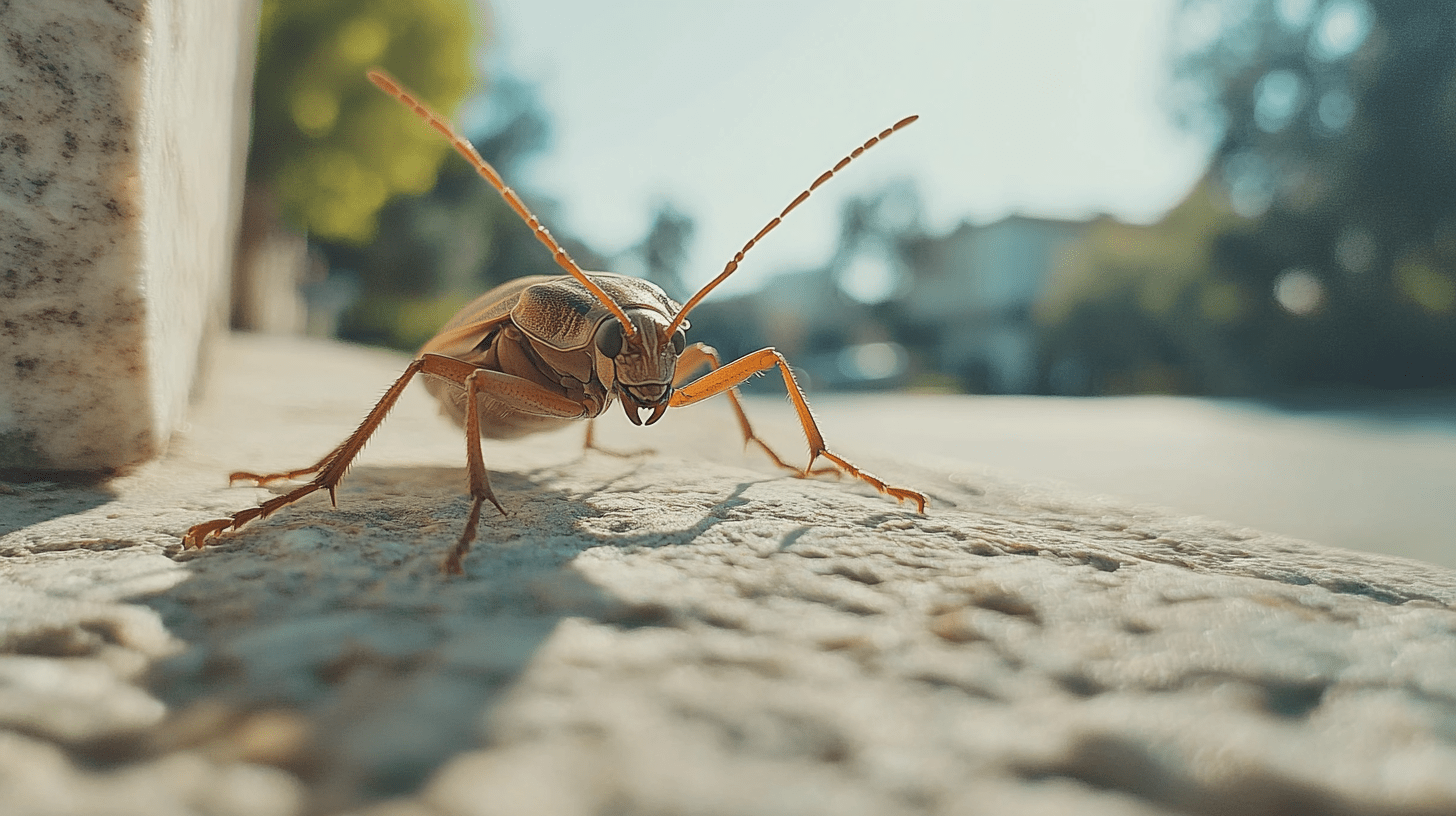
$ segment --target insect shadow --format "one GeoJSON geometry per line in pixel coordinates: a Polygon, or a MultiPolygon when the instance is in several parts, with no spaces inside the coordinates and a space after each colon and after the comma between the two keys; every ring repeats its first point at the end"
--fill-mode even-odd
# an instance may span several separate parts
{"type": "Polygon", "coordinates": [[[596,547],[658,547],[688,544],[745,505],[751,480],[703,506],[692,522],[680,528],[619,534],[595,522],[610,514],[593,502],[622,496],[634,474],[631,466],[584,487],[561,488],[562,468],[491,472],[510,515],[487,517],[465,578],[450,579],[439,572],[439,554],[449,549],[470,506],[461,467],[362,467],[355,469],[340,489],[339,509],[312,500],[251,526],[208,550],[180,552],[190,578],[145,600],[189,648],[153,667],[148,689],[176,712],[153,741],[154,751],[183,748],[235,755],[250,738],[250,722],[280,713],[300,724],[304,738],[261,759],[298,775],[310,790],[312,810],[333,810],[412,793],[453,757],[490,741],[489,713],[510,689],[563,619],[570,617],[630,628],[668,623],[595,585],[570,562],[596,547]]]}

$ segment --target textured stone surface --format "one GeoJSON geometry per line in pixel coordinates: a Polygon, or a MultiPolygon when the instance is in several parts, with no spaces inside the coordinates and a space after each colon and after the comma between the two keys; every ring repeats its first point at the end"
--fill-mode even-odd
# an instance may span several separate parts
{"type": "Polygon", "coordinates": [[[205,328],[219,322],[237,221],[257,0],[220,0],[203,4],[169,0],[0,0],[0,469],[96,471],[128,467],[159,453],[184,415],[205,328]]]}
{"type": "MultiPolygon", "coordinates": [[[[920,517],[854,485],[786,478],[737,451],[731,416],[712,402],[670,413],[650,430],[610,422],[603,443],[626,450],[649,443],[659,452],[622,457],[580,452],[580,431],[486,447],[495,487],[511,516],[487,516],[463,579],[445,580],[437,569],[466,514],[461,435],[439,420],[422,390],[409,394],[341,489],[339,510],[311,499],[199,553],[178,553],[177,537],[190,523],[248,505],[271,490],[221,487],[225,470],[305,465],[340,439],[405,362],[395,355],[298,341],[230,340],[186,440],[164,461],[95,489],[16,483],[0,490],[0,812],[27,813],[247,813],[360,812],[379,814],[868,814],[1035,813],[1448,814],[1456,800],[1456,573],[1422,563],[1326,548],[1248,529],[1009,482],[968,463],[901,464],[872,450],[894,441],[828,438],[844,453],[932,496],[931,513],[920,517]]],[[[784,404],[764,400],[754,415],[786,454],[799,448],[784,404]]]]}

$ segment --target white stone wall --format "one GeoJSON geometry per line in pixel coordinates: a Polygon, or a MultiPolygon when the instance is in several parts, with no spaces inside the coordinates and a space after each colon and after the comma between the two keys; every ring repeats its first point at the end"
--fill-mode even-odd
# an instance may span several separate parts
{"type": "Polygon", "coordinates": [[[184,413],[205,335],[221,324],[235,236],[247,139],[257,0],[154,0],[0,0],[0,471],[111,471],[158,456],[184,413]]]}

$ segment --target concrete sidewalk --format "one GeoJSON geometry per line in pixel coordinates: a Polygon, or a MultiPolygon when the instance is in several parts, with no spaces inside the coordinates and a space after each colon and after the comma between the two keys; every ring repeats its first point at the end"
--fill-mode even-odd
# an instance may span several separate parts
{"type": "MultiPolygon", "coordinates": [[[[1432,816],[1456,811],[1456,571],[1400,558],[1358,553],[991,474],[984,465],[915,454],[914,437],[941,439],[943,420],[918,422],[914,399],[871,406],[860,431],[823,406],[832,447],[895,482],[927,492],[933,506],[922,516],[850,481],[789,478],[741,448],[732,417],[718,400],[675,411],[647,430],[609,423],[603,444],[657,450],[623,457],[581,451],[581,428],[485,449],[506,516],[487,513],[461,579],[439,572],[467,513],[462,434],[442,421],[422,389],[410,391],[341,487],[337,510],[317,495],[195,553],[179,550],[187,527],[275,496],[275,490],[225,486],[225,472],[303,467],[336,445],[405,365],[403,356],[318,342],[242,337],[224,342],[190,430],[165,460],[103,485],[0,485],[0,813],[17,816],[354,813],[387,816],[490,814],[963,814],[1348,813],[1432,816]]],[[[791,460],[802,450],[784,404],[754,405],[762,428],[791,460]]]]}

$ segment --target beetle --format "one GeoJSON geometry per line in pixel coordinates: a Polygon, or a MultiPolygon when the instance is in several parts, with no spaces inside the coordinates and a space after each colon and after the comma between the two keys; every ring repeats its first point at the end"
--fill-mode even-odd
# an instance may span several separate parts
{"type": "Polygon", "coordinates": [[[350,436],[310,468],[273,474],[233,473],[229,479],[262,485],[312,475],[312,480],[253,507],[191,527],[182,538],[186,548],[200,548],[215,536],[272,513],[322,489],[337,507],[337,487],[352,462],[415,375],[426,374],[426,388],[465,432],[471,508],[463,531],[441,567],[448,574],[463,574],[462,562],[475,537],[484,501],[506,514],[492,490],[481,450],[480,438],[512,439],[584,419],[591,421],[619,400],[631,423],[651,426],[668,410],[726,393],[747,444],[755,444],[778,465],[802,477],[826,471],[847,474],[902,502],[912,501],[923,514],[927,498],[918,491],[891,485],[828,449],[803,393],[782,353],[767,347],[725,365],[712,347],[686,341],[689,312],[738,268],[746,253],[825,182],[868,149],[919,118],[913,115],[878,133],[826,171],[742,247],[719,275],[681,305],[648,280],[601,272],[584,272],[472,145],[390,76],[377,69],[368,72],[369,79],[437,130],[508,203],[567,274],[518,278],[492,289],[464,307],[423,348],[350,436]],[[753,375],[775,368],[779,370],[809,446],[809,464],[801,469],[786,462],[753,433],[735,387],[753,375]],[[835,466],[816,470],[813,465],[822,457],[835,466]],[[694,381],[688,378],[706,365],[710,371],[694,381]]]}

